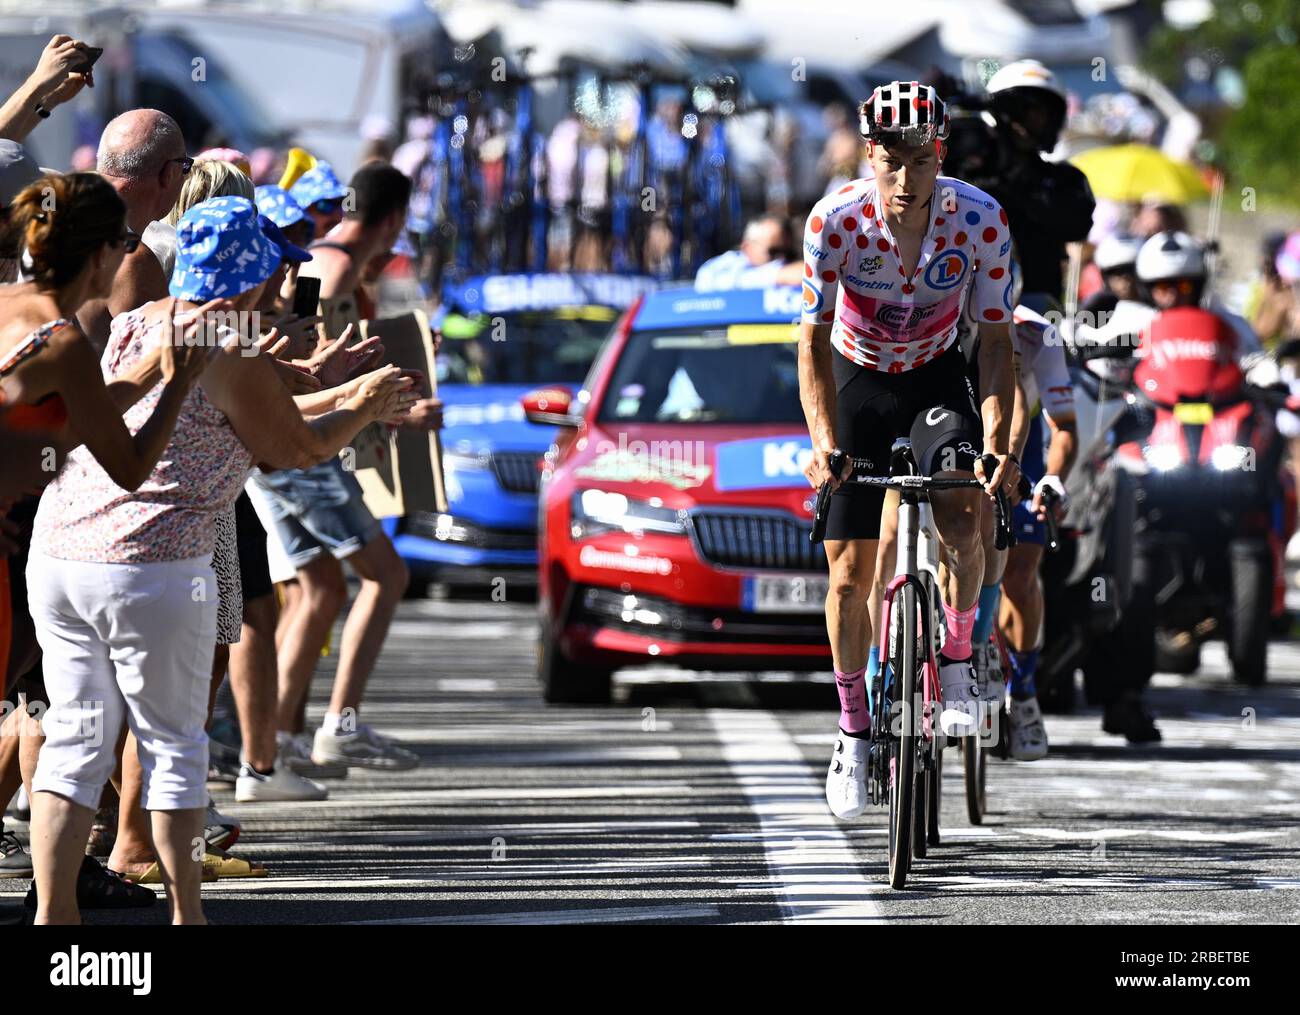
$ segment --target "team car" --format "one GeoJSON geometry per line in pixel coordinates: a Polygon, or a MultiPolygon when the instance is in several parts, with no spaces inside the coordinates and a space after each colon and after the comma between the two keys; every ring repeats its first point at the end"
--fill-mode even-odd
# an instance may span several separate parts
{"type": "Polygon", "coordinates": [[[443,294],[442,345],[436,363],[439,396],[443,402],[442,457],[448,512],[413,512],[385,523],[399,554],[410,568],[412,595],[422,594],[432,580],[459,587],[481,584],[498,577],[530,585],[536,580],[536,502],[542,457],[555,439],[555,427],[526,421],[519,397],[540,383],[580,383],[620,312],[656,282],[646,277],[591,274],[515,274],[472,277],[447,286],[443,294]]]}
{"type": "Polygon", "coordinates": [[[629,308],[607,341],[580,391],[559,384],[532,392],[523,401],[528,419],[561,427],[556,445],[547,458],[539,501],[539,674],[548,702],[602,702],[610,700],[615,668],[668,662],[690,669],[817,670],[830,664],[823,609],[828,581],[824,551],[809,541],[814,494],[802,472],[812,451],[799,400],[796,327],[801,296],[797,287],[706,293],[677,288],[648,294],[629,308]]]}

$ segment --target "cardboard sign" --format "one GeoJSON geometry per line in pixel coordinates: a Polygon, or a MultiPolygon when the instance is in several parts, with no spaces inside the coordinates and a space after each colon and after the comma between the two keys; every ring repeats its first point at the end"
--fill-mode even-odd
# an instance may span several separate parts
{"type": "MultiPolygon", "coordinates": [[[[363,461],[361,448],[357,447],[356,475],[370,510],[377,517],[395,517],[416,511],[444,513],[448,510],[438,433],[397,428],[390,434],[385,427],[378,427],[384,439],[380,446],[367,449],[368,458],[363,461]]],[[[423,397],[436,397],[436,380],[432,334],[425,311],[417,309],[401,316],[361,322],[362,338],[379,335],[385,348],[384,363],[422,372],[425,378],[423,397]]]]}
{"type": "MultiPolygon", "coordinates": [[[[363,429],[350,444],[350,458],[354,469],[359,473],[363,470],[392,470],[392,459],[389,439],[385,426],[373,424],[363,429]]],[[[337,339],[350,323],[353,327],[353,345],[364,338],[364,323],[358,315],[357,302],[351,293],[323,299],[319,302],[325,339],[330,342],[337,339]]]]}

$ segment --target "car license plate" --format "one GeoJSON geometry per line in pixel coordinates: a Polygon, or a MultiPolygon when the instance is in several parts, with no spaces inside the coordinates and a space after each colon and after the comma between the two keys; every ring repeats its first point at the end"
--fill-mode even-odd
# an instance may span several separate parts
{"type": "Polygon", "coordinates": [[[1206,425],[1212,421],[1214,416],[1212,404],[1206,403],[1176,403],[1173,408],[1173,412],[1175,419],[1182,423],[1206,425]]]}
{"type": "Polygon", "coordinates": [[[777,612],[794,613],[823,613],[830,580],[826,575],[797,575],[793,576],[755,576],[746,578],[743,593],[743,608],[748,612],[769,613],[777,612]]]}

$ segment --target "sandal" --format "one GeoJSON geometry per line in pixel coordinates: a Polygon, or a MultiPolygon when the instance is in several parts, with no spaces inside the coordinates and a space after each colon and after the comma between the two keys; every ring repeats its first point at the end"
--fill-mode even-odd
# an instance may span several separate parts
{"type": "MultiPolygon", "coordinates": [[[[157,903],[157,895],[148,888],[138,886],[117,873],[104,867],[93,858],[86,856],[83,860],[77,879],[76,892],[78,908],[82,910],[101,909],[125,909],[146,908],[157,903]]],[[[34,911],[37,907],[36,884],[34,880],[25,899],[26,908],[34,911]]]]}
{"type": "Polygon", "coordinates": [[[219,879],[256,878],[268,876],[269,870],[263,865],[255,861],[249,861],[232,855],[224,851],[210,851],[204,854],[203,862],[205,873],[211,871],[219,879]]]}
{"type": "MultiPolygon", "coordinates": [[[[140,885],[163,884],[162,872],[158,863],[154,860],[144,872],[111,872],[130,883],[140,885]]],[[[217,876],[205,866],[202,872],[201,883],[209,883],[217,880],[217,876]]]]}

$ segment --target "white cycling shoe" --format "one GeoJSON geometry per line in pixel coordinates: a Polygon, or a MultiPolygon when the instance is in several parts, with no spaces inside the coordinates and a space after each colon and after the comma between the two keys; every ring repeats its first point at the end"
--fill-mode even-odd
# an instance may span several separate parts
{"type": "Polygon", "coordinates": [[[982,698],[977,675],[971,660],[943,661],[940,666],[940,679],[942,699],[942,709],[939,720],[940,729],[946,736],[957,737],[975,734],[977,729],[982,698]]]}
{"type": "Polygon", "coordinates": [[[1012,698],[1010,705],[1009,721],[1010,725],[1010,753],[1013,759],[1026,761],[1039,760],[1048,754],[1048,740],[1040,708],[1035,696],[1022,701],[1012,698]]]}
{"type": "Polygon", "coordinates": [[[868,754],[870,746],[870,740],[850,736],[838,730],[826,782],[826,799],[832,813],[839,818],[844,819],[860,816],[865,810],[869,800],[866,783],[868,754]]]}

